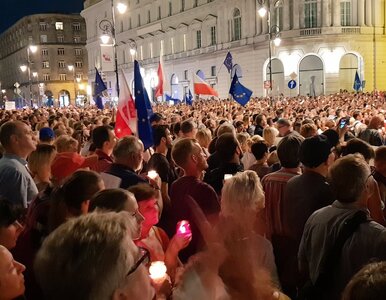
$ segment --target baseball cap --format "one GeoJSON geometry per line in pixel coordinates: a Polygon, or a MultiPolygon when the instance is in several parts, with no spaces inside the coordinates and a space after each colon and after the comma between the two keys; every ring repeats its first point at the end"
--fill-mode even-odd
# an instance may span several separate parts
{"type": "Polygon", "coordinates": [[[40,129],[39,134],[39,140],[44,141],[51,140],[55,138],[55,134],[53,130],[49,127],[44,127],[40,129]]]}
{"type": "Polygon", "coordinates": [[[305,139],[301,145],[299,153],[301,163],[305,166],[310,168],[314,168],[319,166],[327,160],[331,152],[332,147],[329,141],[326,136],[322,135],[317,135],[312,137],[305,139]]]}
{"type": "Polygon", "coordinates": [[[93,155],[85,157],[75,152],[63,152],[57,154],[51,166],[51,173],[55,180],[61,181],[79,169],[93,167],[98,161],[98,155],[93,155]]]}

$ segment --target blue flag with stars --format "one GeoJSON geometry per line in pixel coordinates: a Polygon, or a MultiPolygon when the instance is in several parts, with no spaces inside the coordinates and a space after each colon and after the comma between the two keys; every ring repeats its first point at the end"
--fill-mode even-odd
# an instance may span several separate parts
{"type": "Polygon", "coordinates": [[[145,89],[142,77],[140,73],[140,67],[138,61],[135,60],[134,65],[134,77],[135,99],[135,104],[137,112],[138,124],[138,135],[139,139],[143,142],[145,150],[153,146],[153,138],[151,124],[149,119],[153,112],[149,98],[146,89],[145,89]]]}
{"type": "Polygon", "coordinates": [[[252,91],[245,87],[240,83],[236,73],[235,74],[233,78],[229,92],[230,95],[232,95],[233,99],[237,102],[243,106],[245,106],[250,99],[252,94],[252,91]]]}
{"type": "Polygon", "coordinates": [[[356,71],[355,76],[353,88],[357,93],[362,87],[362,84],[360,79],[359,76],[358,71],[356,71]]]}
{"type": "Polygon", "coordinates": [[[228,71],[228,73],[230,73],[232,69],[233,65],[233,58],[230,52],[228,52],[224,61],[224,65],[225,65],[228,71]]]}
{"type": "Polygon", "coordinates": [[[186,104],[192,106],[193,102],[193,97],[190,89],[189,88],[189,93],[185,96],[185,100],[186,104]]]}
{"type": "Polygon", "coordinates": [[[94,89],[94,95],[99,95],[104,91],[107,89],[107,88],[100,75],[96,67],[95,69],[96,73],[94,89]]]}

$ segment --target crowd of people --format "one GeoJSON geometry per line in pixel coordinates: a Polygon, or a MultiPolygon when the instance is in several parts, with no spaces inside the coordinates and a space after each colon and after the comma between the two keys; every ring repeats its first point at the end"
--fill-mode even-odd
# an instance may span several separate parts
{"type": "Polygon", "coordinates": [[[386,95],[379,92],[356,94],[344,92],[331,95],[315,97],[298,97],[254,98],[244,107],[231,100],[197,100],[191,105],[154,104],[151,119],[153,146],[147,149],[136,135],[117,138],[114,131],[115,109],[79,108],[39,108],[0,112],[0,299],[91,299],[178,299],[238,300],[251,299],[306,299],[381,300],[386,296],[386,121],[386,95]]]}

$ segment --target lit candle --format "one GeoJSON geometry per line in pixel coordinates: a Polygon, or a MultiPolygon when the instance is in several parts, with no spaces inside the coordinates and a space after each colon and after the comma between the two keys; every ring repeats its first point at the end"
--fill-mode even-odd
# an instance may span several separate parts
{"type": "Polygon", "coordinates": [[[227,180],[233,177],[233,175],[231,174],[224,174],[224,180],[227,180]]]}
{"type": "Polygon", "coordinates": [[[154,170],[150,170],[147,175],[148,177],[154,180],[158,175],[158,173],[154,170]]]}
{"type": "Polygon", "coordinates": [[[166,275],[167,269],[164,262],[162,261],[155,261],[153,262],[152,262],[149,268],[150,278],[156,283],[162,283],[166,278],[167,280],[167,273],[166,275]]]}
{"type": "Polygon", "coordinates": [[[191,233],[190,225],[189,221],[183,220],[179,222],[178,221],[178,225],[177,234],[189,236],[193,233],[191,233]]]}

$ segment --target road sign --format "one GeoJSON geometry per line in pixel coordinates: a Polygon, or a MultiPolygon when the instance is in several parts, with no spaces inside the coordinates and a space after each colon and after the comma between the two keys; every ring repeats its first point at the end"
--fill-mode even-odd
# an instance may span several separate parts
{"type": "Polygon", "coordinates": [[[297,84],[295,80],[290,80],[288,83],[288,87],[289,89],[293,89],[296,88],[297,84]]]}
{"type": "Polygon", "coordinates": [[[270,89],[271,85],[269,80],[265,80],[267,81],[264,81],[264,89],[270,89]]]}

